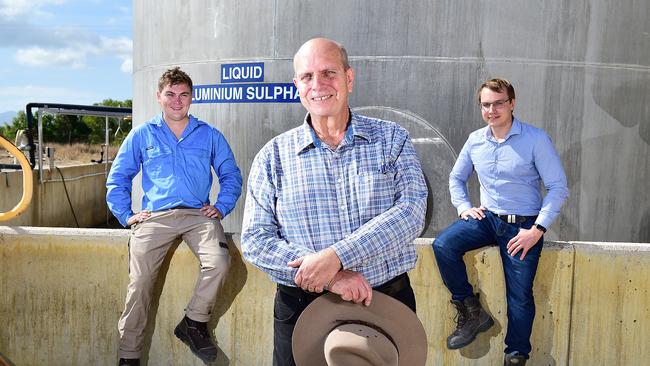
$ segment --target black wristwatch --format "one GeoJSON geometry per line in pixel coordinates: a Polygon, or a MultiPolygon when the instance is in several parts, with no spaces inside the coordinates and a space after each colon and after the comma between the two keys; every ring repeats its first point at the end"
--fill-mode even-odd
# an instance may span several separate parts
{"type": "Polygon", "coordinates": [[[547,229],[543,226],[539,224],[535,223],[533,226],[544,233],[548,232],[547,231],[547,229]]]}

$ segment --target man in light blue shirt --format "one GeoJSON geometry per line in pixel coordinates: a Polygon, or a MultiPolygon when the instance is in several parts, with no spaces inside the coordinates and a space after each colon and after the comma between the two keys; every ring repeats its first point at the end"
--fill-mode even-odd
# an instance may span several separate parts
{"type": "Polygon", "coordinates": [[[514,117],[515,99],[514,87],[506,80],[498,78],[486,81],[479,87],[477,95],[482,116],[487,126],[471,133],[450,174],[449,183],[452,202],[461,218],[445,229],[433,243],[434,254],[443,280],[452,295],[452,302],[458,310],[457,328],[447,339],[448,349],[461,348],[471,343],[479,332],[485,331],[493,325],[493,319],[483,310],[468,281],[463,255],[468,251],[488,245],[499,245],[505,275],[508,312],[508,323],[504,364],[524,365],[531,350],[530,338],[535,311],[533,292],[533,282],[543,244],[543,235],[559,213],[560,209],[568,195],[567,180],[559,157],[550,138],[543,130],[522,122],[514,117]],[[467,189],[467,182],[473,170],[477,173],[480,184],[480,207],[473,207],[467,189]],[[542,198],[542,183],[548,193],[542,198]]]}
{"type": "Polygon", "coordinates": [[[264,146],[255,158],[250,171],[242,233],[242,249],[244,257],[278,284],[275,296],[273,365],[278,366],[295,365],[292,353],[292,333],[298,317],[307,306],[325,291],[339,294],[343,300],[368,305],[372,302],[372,289],[382,292],[402,302],[415,311],[415,297],[406,272],[414,268],[417,258],[413,242],[423,229],[426,208],[427,190],[420,164],[407,132],[395,123],[361,116],[350,112],[348,98],[353,88],[354,72],[348,62],[347,53],[341,45],[328,39],[316,38],[305,43],[294,56],[295,84],[307,113],[302,125],[277,136],[264,146]]]}
{"type": "Polygon", "coordinates": [[[232,211],[241,192],[242,178],[233,154],[223,135],[215,128],[187,113],[191,104],[192,81],[188,75],[176,67],[165,72],[159,80],[157,98],[163,113],[133,129],[125,139],[113,163],[107,182],[107,202],[110,209],[123,226],[131,225],[129,245],[129,273],[130,281],[127,291],[126,304],[118,325],[120,334],[119,353],[119,365],[139,365],[142,351],[144,333],[154,285],[164,257],[177,239],[182,238],[200,262],[200,271],[194,293],[185,311],[185,315],[174,332],[202,360],[210,362],[217,358],[217,349],[207,329],[207,324],[219,290],[223,283],[230,264],[230,257],[221,219],[232,211]],[[131,208],[132,179],[142,170],[142,186],[144,193],[141,211],[134,213],[131,208]],[[215,205],[209,203],[209,195],[212,184],[212,169],[218,177],[220,189],[215,205]]]}

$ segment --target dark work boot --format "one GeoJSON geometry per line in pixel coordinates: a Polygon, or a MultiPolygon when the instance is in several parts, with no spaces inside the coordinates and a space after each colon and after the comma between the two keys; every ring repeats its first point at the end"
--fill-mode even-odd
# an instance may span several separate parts
{"type": "Polygon", "coordinates": [[[504,366],[521,366],[526,364],[526,357],[517,353],[518,352],[515,352],[510,354],[506,354],[504,358],[504,366]]]}
{"type": "Polygon", "coordinates": [[[216,360],[218,351],[216,346],[212,340],[206,322],[200,322],[192,320],[185,316],[177,326],[175,329],[174,334],[182,341],[189,346],[192,352],[198,357],[205,362],[211,362],[216,360]]]}
{"type": "Polygon", "coordinates": [[[450,301],[457,309],[458,313],[456,317],[457,327],[455,331],[447,338],[447,347],[450,349],[458,349],[469,345],[475,338],[478,333],[488,330],[494,323],[493,319],[484,311],[479,302],[478,297],[470,296],[463,300],[463,302],[452,300],[450,301]]]}
{"type": "Polygon", "coordinates": [[[130,359],[120,358],[118,362],[118,366],[140,366],[140,362],[139,359],[130,359]]]}

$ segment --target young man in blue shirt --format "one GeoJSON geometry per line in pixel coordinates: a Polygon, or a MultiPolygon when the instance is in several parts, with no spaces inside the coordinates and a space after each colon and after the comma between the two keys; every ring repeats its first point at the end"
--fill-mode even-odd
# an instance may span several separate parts
{"type": "Polygon", "coordinates": [[[119,365],[138,365],[142,351],[144,332],[154,286],[162,261],[176,239],[182,239],[200,261],[200,270],[193,295],[185,311],[185,316],[175,329],[175,335],[189,346],[193,353],[206,362],[216,359],[217,349],[207,328],[212,308],[230,266],[230,256],[221,221],[234,207],[241,192],[242,178],[233,154],[223,135],[214,127],[188,114],[192,99],[192,79],[177,67],[165,72],[159,80],[157,98],[163,113],[133,129],[125,139],[114,161],[107,180],[107,202],[110,209],[123,226],[131,226],[129,245],[129,278],[125,307],[118,324],[120,336],[119,349],[119,365]],[[133,212],[131,208],[132,179],[142,170],[142,186],[144,193],[141,212],[133,212]],[[215,205],[210,204],[209,195],[212,184],[212,169],[219,179],[220,190],[215,205]]]}
{"type": "Polygon", "coordinates": [[[466,252],[488,245],[499,245],[504,270],[508,311],[508,321],[504,365],[524,365],[531,350],[530,338],[535,311],[533,292],[533,282],[543,244],[543,235],[558,214],[563,203],[568,196],[567,180],[559,157],[549,136],[542,130],[514,118],[515,94],[513,86],[505,79],[496,78],[487,81],[479,87],[477,96],[482,116],[487,126],[471,133],[462,149],[450,175],[449,182],[452,202],[461,218],[444,230],[433,243],[433,250],[443,280],[452,295],[452,302],[458,310],[457,328],[447,339],[448,349],[461,348],[471,343],[478,332],[485,331],[493,325],[493,320],[482,308],[469,283],[463,257],[466,252]],[[477,172],[480,185],[480,207],[473,207],[469,198],[466,184],[473,170],[477,172]],[[542,198],[542,183],[547,192],[542,198]]]}
{"type": "Polygon", "coordinates": [[[413,241],[423,229],[426,208],[427,190],[420,164],[407,132],[395,123],[361,116],[350,111],[348,101],[353,88],[354,70],[349,66],[346,50],[339,43],[323,38],[316,38],[304,43],[294,57],[294,83],[298,89],[302,105],[308,112],[301,125],[276,137],[264,146],[255,158],[250,173],[242,231],[242,251],[245,258],[266,273],[278,284],[275,296],[273,366],[296,365],[292,353],[292,335],[298,317],[307,306],[326,290],[339,295],[344,300],[369,305],[372,300],[372,290],[376,289],[402,302],[415,311],[415,297],[406,272],[414,268],[417,258],[413,241]]]}

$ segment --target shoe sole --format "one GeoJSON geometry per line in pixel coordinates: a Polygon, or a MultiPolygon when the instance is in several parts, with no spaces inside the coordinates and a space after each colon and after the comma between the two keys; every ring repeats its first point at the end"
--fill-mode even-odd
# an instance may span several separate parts
{"type": "Polygon", "coordinates": [[[447,341],[447,348],[451,350],[458,349],[462,348],[472,343],[475,339],[478,334],[479,333],[484,332],[490,329],[494,324],[494,320],[490,317],[486,321],[479,326],[477,330],[469,340],[463,343],[455,345],[450,345],[447,341]]]}
{"type": "Polygon", "coordinates": [[[197,351],[194,348],[188,338],[182,333],[176,329],[174,331],[175,336],[185,344],[188,346],[192,353],[200,359],[205,362],[214,362],[217,358],[217,356],[213,357],[209,357],[201,354],[197,351]]]}

